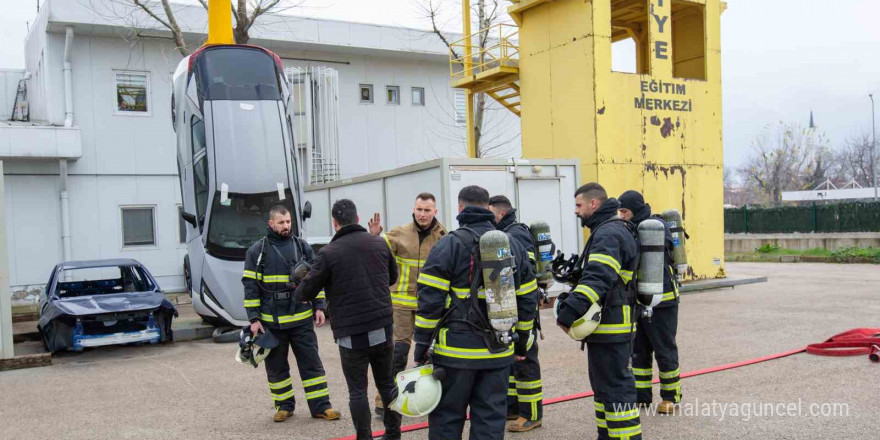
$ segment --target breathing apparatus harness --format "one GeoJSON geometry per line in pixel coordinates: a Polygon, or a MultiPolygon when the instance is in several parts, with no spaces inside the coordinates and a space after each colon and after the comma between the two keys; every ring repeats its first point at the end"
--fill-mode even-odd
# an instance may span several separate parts
{"type": "Polygon", "coordinates": [[[292,289],[303,279],[312,266],[305,260],[305,253],[298,238],[293,237],[295,253],[294,256],[294,261],[299,260],[295,264],[287,259],[274,245],[269,245],[283,261],[287,262],[290,268],[289,273],[289,278],[290,282],[283,288],[275,290],[265,286],[262,278],[265,266],[265,260],[264,258],[268,237],[262,237],[260,251],[258,255],[256,265],[257,273],[261,275],[261,279],[256,280],[258,288],[263,292],[272,295],[274,299],[273,304],[273,312],[274,316],[279,316],[278,311],[278,301],[291,301],[293,297],[292,289]]]}

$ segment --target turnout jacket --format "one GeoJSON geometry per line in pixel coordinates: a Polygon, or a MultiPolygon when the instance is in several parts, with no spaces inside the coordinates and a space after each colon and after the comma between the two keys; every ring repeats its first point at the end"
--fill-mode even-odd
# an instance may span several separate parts
{"type": "Polygon", "coordinates": [[[638,260],[638,250],[636,241],[625,221],[616,219],[619,202],[611,197],[586,221],[586,225],[591,231],[591,236],[584,251],[582,274],[578,284],[562,301],[559,308],[557,323],[570,328],[572,323],[584,315],[592,303],[598,302],[602,307],[601,321],[597,329],[584,340],[589,343],[596,342],[628,342],[635,330],[632,307],[635,303],[634,292],[629,293],[627,287],[637,270],[638,260]]]}
{"type": "Polygon", "coordinates": [[[259,320],[271,328],[287,329],[306,324],[311,325],[313,309],[325,310],[325,303],[323,292],[314,301],[306,302],[295,301],[290,282],[290,269],[302,259],[312,264],[315,259],[313,251],[306,241],[294,236],[283,238],[268,228],[267,236],[253,244],[246,253],[245,265],[242,280],[244,287],[244,307],[251,322],[259,320]],[[262,268],[258,267],[257,261],[262,250],[262,268]]]}
{"type": "Polygon", "coordinates": [[[398,277],[397,268],[392,254],[382,239],[371,235],[360,225],[355,224],[342,227],[336,233],[330,243],[320,249],[316,262],[296,290],[296,298],[308,300],[323,296],[323,288],[329,301],[330,323],[335,339],[365,333],[392,325],[393,313],[388,285],[394,284],[398,277]]]}
{"type": "Polygon", "coordinates": [[[408,310],[417,310],[417,282],[420,270],[434,245],[447,233],[442,224],[435,218],[431,225],[424,230],[414,221],[394,228],[383,236],[395,259],[399,275],[397,282],[391,288],[391,300],[394,308],[408,310]]]}
{"type": "Polygon", "coordinates": [[[661,308],[670,307],[679,303],[679,295],[678,284],[674,275],[674,265],[672,255],[673,255],[674,243],[671,231],[665,220],[660,215],[651,215],[650,205],[646,204],[642,212],[632,218],[632,222],[637,226],[643,221],[649,218],[657,219],[663,223],[665,236],[664,243],[665,250],[664,255],[664,260],[665,264],[664,271],[664,279],[663,284],[664,290],[662,302],[654,308],[661,308]]]}
{"type": "MultiPolygon", "coordinates": [[[[471,234],[461,230],[464,243],[450,233],[436,244],[429,255],[418,279],[418,310],[416,315],[414,339],[417,345],[414,352],[416,362],[424,361],[424,355],[436,331],[432,360],[435,364],[464,369],[490,369],[508,367],[513,363],[515,350],[518,355],[525,355],[530,330],[534,324],[537,305],[537,283],[525,250],[515,239],[510,239],[510,247],[515,265],[514,281],[516,292],[518,319],[515,330],[520,340],[500,353],[490,353],[484,341],[470,325],[458,322],[440,322],[449,310],[449,319],[466,319],[452,301],[451,294],[463,301],[465,308],[470,308],[473,298],[469,299],[472,276],[482,276],[472,257],[470,239],[471,234]]],[[[471,229],[479,236],[496,229],[493,214],[485,208],[467,207],[456,217],[460,225],[471,229]]],[[[481,289],[477,297],[479,312],[486,313],[485,292],[481,289]]]]}
{"type": "Polygon", "coordinates": [[[516,217],[516,209],[510,209],[497,224],[497,229],[506,233],[520,244],[526,250],[528,258],[532,266],[533,271],[536,271],[536,255],[537,249],[533,237],[529,228],[525,224],[517,222],[516,217]]]}

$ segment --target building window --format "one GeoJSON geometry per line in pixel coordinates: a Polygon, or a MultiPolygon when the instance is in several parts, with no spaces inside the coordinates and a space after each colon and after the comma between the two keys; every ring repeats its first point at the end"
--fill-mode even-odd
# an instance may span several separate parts
{"type": "Polygon", "coordinates": [[[186,242],[187,230],[186,226],[187,224],[185,220],[184,221],[181,214],[184,212],[182,205],[177,205],[177,212],[179,239],[179,244],[185,244],[186,242]]]}
{"type": "Polygon", "coordinates": [[[116,71],[115,76],[116,98],[116,112],[124,114],[149,114],[150,109],[149,96],[149,74],[145,72],[116,71]]]}
{"type": "Polygon", "coordinates": [[[424,88],[420,87],[412,87],[412,105],[417,106],[425,106],[425,92],[424,88]]]}
{"type": "Polygon", "coordinates": [[[373,103],[373,86],[368,84],[362,84],[359,86],[360,90],[360,103],[373,103]]]}
{"type": "Polygon", "coordinates": [[[455,90],[454,95],[455,121],[456,124],[462,126],[466,124],[466,95],[465,91],[461,90],[455,90]]]}
{"type": "Polygon", "coordinates": [[[138,246],[155,246],[157,241],[155,231],[154,207],[122,207],[123,247],[138,246]]]}
{"type": "Polygon", "coordinates": [[[705,5],[686,1],[672,0],[671,5],[672,39],[671,43],[672,47],[671,53],[673,65],[673,77],[682,78],[706,80],[705,5]]]}
{"type": "Polygon", "coordinates": [[[399,86],[386,86],[386,103],[393,105],[400,105],[400,90],[399,86]]]}
{"type": "Polygon", "coordinates": [[[646,74],[650,72],[650,54],[648,2],[644,0],[621,0],[611,2],[611,53],[612,57],[611,64],[613,71],[627,73],[646,74]]]}

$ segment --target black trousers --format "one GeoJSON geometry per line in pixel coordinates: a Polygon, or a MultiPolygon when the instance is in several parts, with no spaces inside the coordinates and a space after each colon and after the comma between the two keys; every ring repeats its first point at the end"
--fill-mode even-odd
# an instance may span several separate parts
{"type": "MultiPolygon", "coordinates": [[[[372,438],[371,417],[368,395],[368,367],[372,369],[374,379],[385,408],[389,407],[391,403],[397,396],[397,391],[392,370],[392,363],[394,352],[394,344],[390,341],[365,349],[350,349],[339,346],[342,367],[346,380],[349,392],[349,407],[358,440],[368,440],[372,438]]],[[[400,439],[400,433],[401,415],[388,409],[384,410],[385,439],[400,439]]]]}
{"type": "Polygon", "coordinates": [[[530,421],[541,420],[543,415],[543,397],[540,364],[538,358],[538,338],[536,334],[533,344],[527,352],[526,359],[515,363],[511,368],[507,398],[508,405],[507,414],[512,415],[518,415],[530,421]]]}
{"type": "Polygon", "coordinates": [[[630,342],[620,342],[616,343],[587,343],[588,369],[591,386],[594,392],[594,402],[596,423],[600,439],[619,439],[642,440],[638,406],[636,404],[636,393],[633,375],[629,367],[630,349],[630,342]]]}
{"type": "Polygon", "coordinates": [[[271,350],[264,362],[268,378],[270,392],[274,400],[276,409],[281,410],[293,411],[295,407],[295,402],[288,358],[289,348],[293,349],[309,409],[312,415],[320,413],[330,408],[329,391],[322,362],[319,356],[317,340],[313,325],[310,323],[289,329],[270,328],[269,331],[279,340],[279,346],[271,350]]]}
{"type": "Polygon", "coordinates": [[[635,339],[632,360],[633,372],[635,376],[638,403],[651,403],[652,397],[653,358],[655,357],[659,368],[660,382],[660,393],[662,400],[680,403],[682,395],[681,391],[680,372],[676,339],[678,316],[678,304],[670,307],[655,308],[650,323],[643,320],[639,321],[635,339]]]}
{"type": "Polygon", "coordinates": [[[500,440],[504,438],[506,405],[506,391],[510,367],[482,370],[462,369],[444,367],[448,373],[442,384],[442,396],[438,407],[429,414],[429,430],[428,439],[433,440],[461,440],[468,408],[470,408],[470,440],[500,440]]]}

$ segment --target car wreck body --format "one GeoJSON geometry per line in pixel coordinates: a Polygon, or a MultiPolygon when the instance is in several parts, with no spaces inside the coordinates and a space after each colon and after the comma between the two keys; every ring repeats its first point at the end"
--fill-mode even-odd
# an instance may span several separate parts
{"type": "Polygon", "coordinates": [[[45,348],[51,352],[66,350],[79,351],[89,347],[135,343],[156,343],[173,340],[171,321],[178,313],[159,287],[156,281],[143,265],[133,259],[116,259],[60,263],[53,270],[46,287],[40,297],[40,317],[38,326],[45,348]]]}

